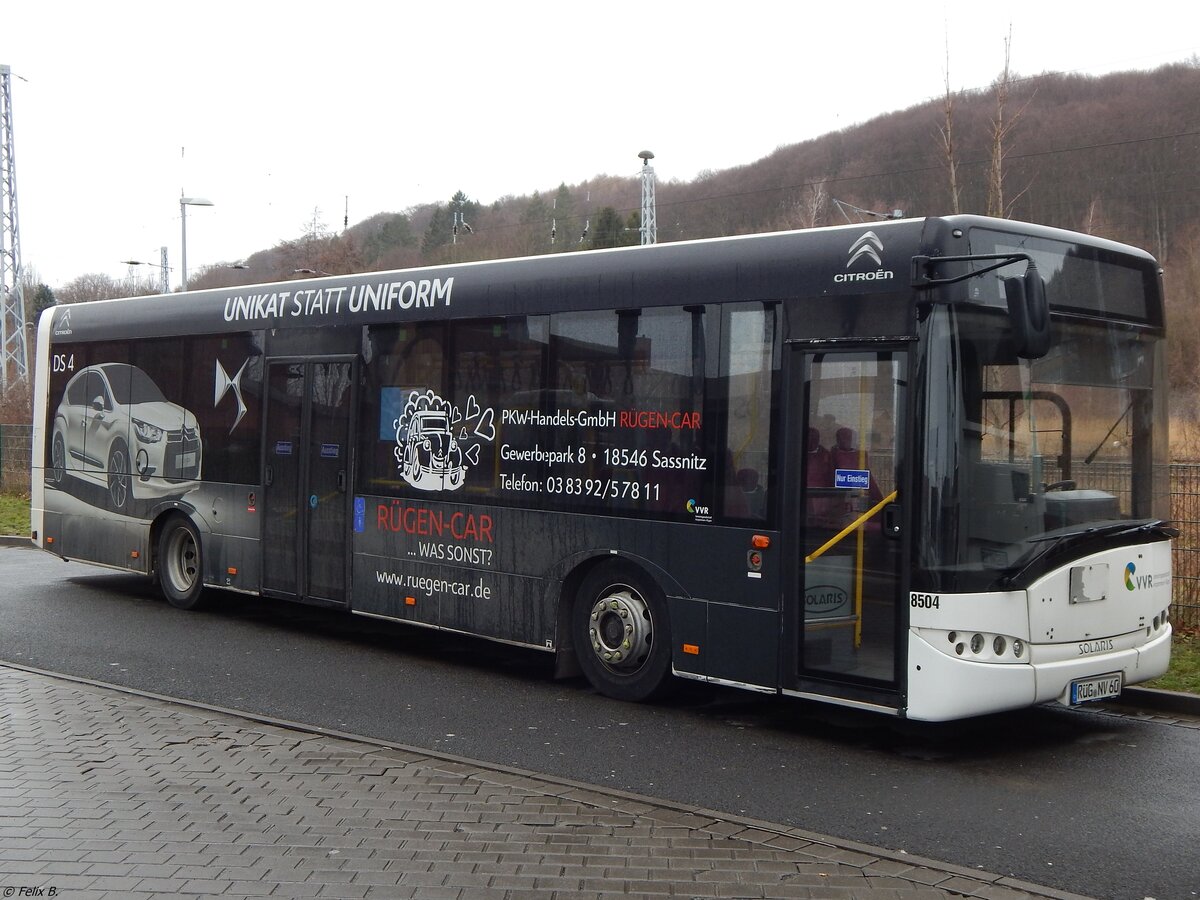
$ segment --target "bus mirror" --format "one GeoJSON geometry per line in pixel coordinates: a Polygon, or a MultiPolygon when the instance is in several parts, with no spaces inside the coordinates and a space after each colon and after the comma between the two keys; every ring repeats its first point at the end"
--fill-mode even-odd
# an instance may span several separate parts
{"type": "Polygon", "coordinates": [[[1031,261],[1023,277],[1004,278],[1004,288],[1018,356],[1027,359],[1038,359],[1046,356],[1051,344],[1049,307],[1044,282],[1031,261]]]}

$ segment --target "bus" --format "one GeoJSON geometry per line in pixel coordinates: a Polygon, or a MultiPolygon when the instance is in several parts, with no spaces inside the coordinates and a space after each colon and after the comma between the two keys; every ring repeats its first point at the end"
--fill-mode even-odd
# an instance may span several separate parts
{"type": "Polygon", "coordinates": [[[956,215],[301,280],[54,307],[41,316],[37,340],[32,541],[53,555],[153,576],[169,603],[188,610],[215,587],[490,639],[553,654],[555,676],[583,676],[604,696],[641,702],[687,679],[939,722],[1055,701],[1070,706],[1110,697],[1167,669],[1172,631],[1165,330],[1160,267],[1146,252],[1095,237],[1005,220],[956,215]]]}

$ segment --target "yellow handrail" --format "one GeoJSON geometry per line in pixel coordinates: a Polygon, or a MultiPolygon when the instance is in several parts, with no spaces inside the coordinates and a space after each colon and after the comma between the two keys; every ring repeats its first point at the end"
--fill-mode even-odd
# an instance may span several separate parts
{"type": "Polygon", "coordinates": [[[898,495],[898,491],[894,490],[870,509],[861,515],[823,545],[805,558],[805,564],[811,563],[837,544],[880,511],[885,506],[893,502],[898,495]]]}

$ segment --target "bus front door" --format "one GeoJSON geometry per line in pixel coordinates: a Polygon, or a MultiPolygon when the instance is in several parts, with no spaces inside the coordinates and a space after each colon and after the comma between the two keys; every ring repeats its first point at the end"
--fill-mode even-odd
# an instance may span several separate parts
{"type": "Polygon", "coordinates": [[[348,602],[350,547],[348,504],[352,457],[354,366],[352,359],[272,362],[268,366],[263,473],[263,590],[266,594],[344,605],[348,602]]]}
{"type": "Polygon", "coordinates": [[[792,618],[796,638],[794,679],[805,690],[851,697],[896,691],[899,640],[904,619],[900,522],[900,481],[897,462],[901,454],[907,355],[897,350],[814,352],[808,349],[792,360],[792,398],[802,398],[803,413],[795,442],[794,470],[798,472],[799,582],[792,618]]]}

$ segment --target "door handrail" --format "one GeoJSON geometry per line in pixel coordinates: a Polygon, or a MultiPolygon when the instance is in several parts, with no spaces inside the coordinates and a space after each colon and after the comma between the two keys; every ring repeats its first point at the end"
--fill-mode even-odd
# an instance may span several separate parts
{"type": "Polygon", "coordinates": [[[814,561],[839,543],[885,507],[894,501],[898,495],[898,490],[894,490],[873,507],[862,514],[810,555],[806,556],[805,561],[806,565],[814,561]]]}

